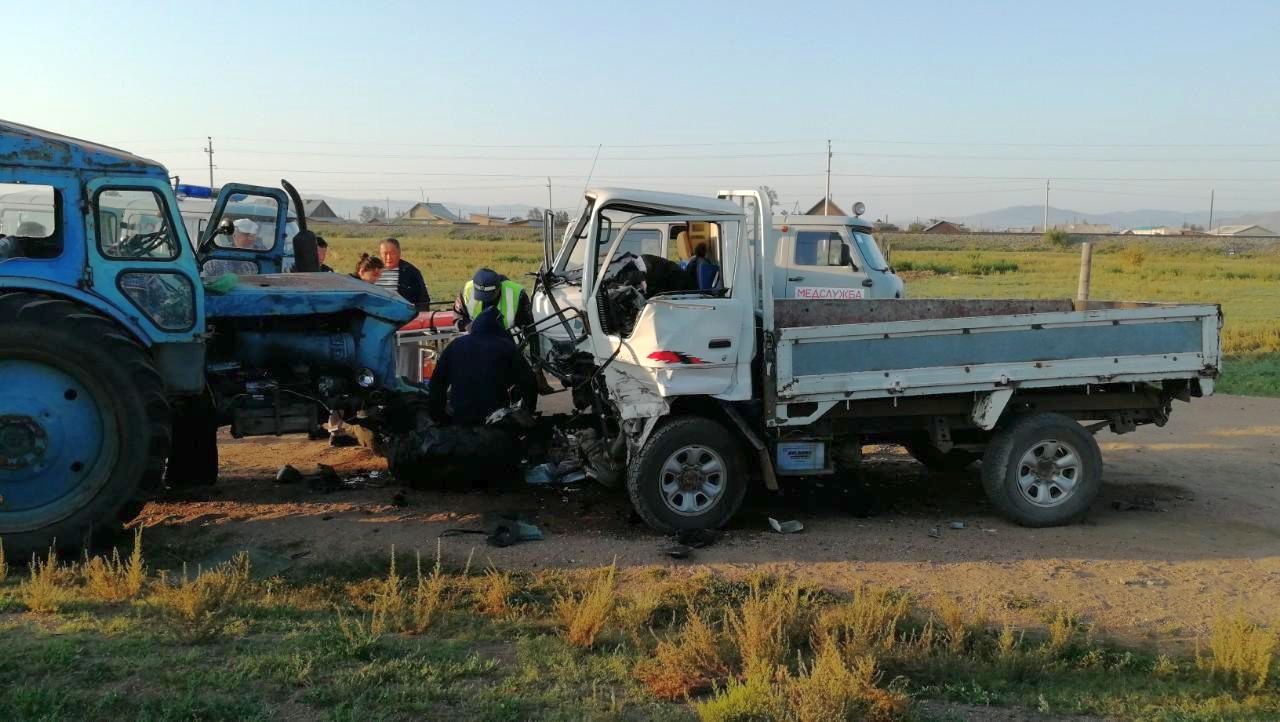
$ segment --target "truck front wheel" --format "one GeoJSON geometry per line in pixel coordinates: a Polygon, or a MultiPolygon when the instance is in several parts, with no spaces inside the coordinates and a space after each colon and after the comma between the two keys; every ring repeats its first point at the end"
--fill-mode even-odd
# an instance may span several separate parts
{"type": "Polygon", "coordinates": [[[628,469],[627,486],[633,506],[644,521],[656,530],[666,533],[687,529],[708,529],[722,527],[742,505],[747,486],[746,471],[738,441],[725,427],[709,419],[698,417],[683,417],[664,423],[655,430],[628,469]]]}
{"type": "Polygon", "coordinates": [[[988,498],[1006,517],[1023,526],[1044,527],[1066,524],[1083,517],[1100,491],[1103,467],[1100,449],[1094,437],[1074,420],[1061,414],[1044,413],[1020,418],[994,437],[983,458],[982,479],[988,498]]]}

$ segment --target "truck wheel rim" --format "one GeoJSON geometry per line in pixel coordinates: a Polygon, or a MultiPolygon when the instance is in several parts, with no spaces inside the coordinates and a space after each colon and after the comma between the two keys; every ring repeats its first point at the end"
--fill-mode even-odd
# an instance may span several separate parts
{"type": "Polygon", "coordinates": [[[663,501],[670,510],[682,516],[695,516],[703,513],[718,503],[725,491],[725,464],[722,458],[715,450],[699,445],[688,445],[677,450],[668,457],[660,473],[660,483],[663,501]]]}
{"type": "Polygon", "coordinates": [[[104,465],[108,467],[115,457],[114,420],[105,415],[97,388],[87,385],[67,370],[32,359],[0,359],[0,377],[5,380],[5,389],[0,392],[0,457],[0,531],[13,532],[48,524],[73,510],[105,480],[104,465]]]}
{"type": "Polygon", "coordinates": [[[1053,507],[1064,503],[1073,495],[1083,473],[1081,457],[1076,448],[1070,444],[1056,439],[1045,439],[1030,445],[1020,461],[1017,470],[1017,481],[1020,493],[1027,502],[1040,507],[1053,507]]]}

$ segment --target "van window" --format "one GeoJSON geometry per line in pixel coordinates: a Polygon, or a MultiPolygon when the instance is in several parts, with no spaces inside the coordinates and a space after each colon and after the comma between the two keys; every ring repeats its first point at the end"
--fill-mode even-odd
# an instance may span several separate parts
{"type": "Polygon", "coordinates": [[[62,230],[58,221],[59,196],[52,186],[11,183],[0,183],[0,262],[17,258],[29,258],[50,259],[60,255],[63,247],[62,230]]]}
{"type": "Polygon", "coordinates": [[[841,247],[843,242],[839,233],[830,231],[797,231],[793,263],[798,266],[839,266],[841,259],[841,247]]]}

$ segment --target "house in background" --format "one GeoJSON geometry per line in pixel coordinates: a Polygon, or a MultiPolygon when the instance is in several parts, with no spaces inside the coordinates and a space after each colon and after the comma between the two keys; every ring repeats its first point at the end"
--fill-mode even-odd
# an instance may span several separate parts
{"type": "Polygon", "coordinates": [[[471,225],[470,221],[464,221],[441,203],[420,202],[413,205],[400,220],[416,223],[421,223],[431,225],[457,225],[462,224],[471,225]]]}
{"type": "Polygon", "coordinates": [[[940,220],[934,219],[931,224],[923,230],[923,233],[938,234],[962,234],[970,232],[963,224],[956,223],[944,220],[940,220]]]}
{"type": "Polygon", "coordinates": [[[817,201],[804,215],[844,216],[848,215],[845,211],[829,199],[817,201]]]}
{"type": "Polygon", "coordinates": [[[338,222],[342,220],[324,200],[318,199],[303,199],[306,218],[310,221],[331,222],[338,222]]]}
{"type": "Polygon", "coordinates": [[[501,217],[492,216],[487,214],[471,213],[469,216],[469,221],[477,225],[485,226],[508,225],[507,220],[501,217]]]}
{"type": "Polygon", "coordinates": [[[1123,235],[1163,236],[1176,235],[1181,235],[1181,229],[1176,229],[1166,226],[1146,226],[1122,231],[1123,235]]]}
{"type": "Polygon", "coordinates": [[[508,227],[535,228],[539,229],[543,228],[544,224],[543,218],[514,217],[505,222],[508,227]]]}
{"type": "Polygon", "coordinates": [[[1256,224],[1243,224],[1241,225],[1223,225],[1208,231],[1209,235],[1220,236],[1246,237],[1267,236],[1274,236],[1277,234],[1266,228],[1256,224]]]}

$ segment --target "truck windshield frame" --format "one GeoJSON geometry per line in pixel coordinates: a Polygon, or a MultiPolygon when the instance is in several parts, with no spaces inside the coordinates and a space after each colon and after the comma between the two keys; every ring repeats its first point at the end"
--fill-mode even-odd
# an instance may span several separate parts
{"type": "Polygon", "coordinates": [[[884,272],[889,270],[889,266],[873,236],[850,225],[849,231],[857,245],[867,268],[872,270],[884,272]]]}

